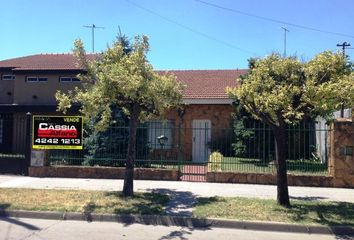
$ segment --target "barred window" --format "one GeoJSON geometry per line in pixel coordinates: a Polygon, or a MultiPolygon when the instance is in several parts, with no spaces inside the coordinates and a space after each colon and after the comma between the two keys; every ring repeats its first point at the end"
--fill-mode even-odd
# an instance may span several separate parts
{"type": "Polygon", "coordinates": [[[155,120],[156,121],[152,121],[148,122],[148,130],[150,147],[153,149],[161,149],[162,147],[157,138],[160,136],[164,135],[168,138],[166,142],[163,146],[164,149],[170,149],[172,148],[173,136],[172,137],[173,122],[169,120],[165,121],[161,121],[155,120]]]}
{"type": "Polygon", "coordinates": [[[10,80],[14,80],[15,79],[15,75],[9,74],[3,74],[2,76],[2,80],[9,81],[10,80]]]}
{"type": "Polygon", "coordinates": [[[80,82],[80,79],[76,77],[60,77],[59,80],[61,82],[80,82]]]}
{"type": "Polygon", "coordinates": [[[43,77],[31,76],[27,76],[26,78],[26,82],[46,82],[48,81],[48,77],[43,77]]]}

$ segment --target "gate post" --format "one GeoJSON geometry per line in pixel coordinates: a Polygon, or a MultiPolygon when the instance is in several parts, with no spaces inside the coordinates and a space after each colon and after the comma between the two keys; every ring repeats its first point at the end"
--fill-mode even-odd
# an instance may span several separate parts
{"type": "Polygon", "coordinates": [[[182,158],[181,145],[181,124],[179,124],[178,127],[178,148],[177,146],[178,152],[177,156],[178,166],[178,173],[177,180],[180,181],[181,179],[182,174],[181,171],[181,162],[182,158]]]}
{"type": "Polygon", "coordinates": [[[337,119],[332,125],[330,136],[330,151],[329,168],[329,172],[334,178],[334,187],[346,187],[350,188],[354,187],[354,137],[354,121],[347,119],[337,119]]]}
{"type": "Polygon", "coordinates": [[[32,148],[31,143],[31,118],[32,114],[29,112],[27,113],[26,114],[26,141],[25,147],[26,145],[25,153],[25,157],[23,166],[24,172],[25,175],[28,176],[28,168],[30,167],[31,161],[31,152],[32,148]]]}

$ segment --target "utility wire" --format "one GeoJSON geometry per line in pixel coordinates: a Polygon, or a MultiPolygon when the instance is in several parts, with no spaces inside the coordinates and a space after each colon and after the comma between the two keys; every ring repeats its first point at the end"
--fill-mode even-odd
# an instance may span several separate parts
{"type": "Polygon", "coordinates": [[[201,0],[193,0],[195,1],[202,4],[212,7],[216,8],[235,13],[259,19],[266,21],[273,22],[294,27],[311,31],[314,31],[329,34],[347,37],[352,38],[354,38],[354,36],[352,35],[343,33],[328,31],[307,26],[297,24],[284,21],[267,17],[265,17],[245,12],[235,9],[226,7],[208,2],[201,0]]]}
{"type": "Polygon", "coordinates": [[[200,31],[194,29],[188,26],[171,19],[164,16],[152,10],[142,6],[132,1],[128,0],[125,1],[127,2],[142,10],[143,10],[158,17],[165,20],[166,21],[176,25],[189,31],[193,33],[201,36],[208,39],[219,43],[226,46],[237,50],[255,55],[257,54],[253,52],[239,47],[227,42],[216,38],[200,31]]]}

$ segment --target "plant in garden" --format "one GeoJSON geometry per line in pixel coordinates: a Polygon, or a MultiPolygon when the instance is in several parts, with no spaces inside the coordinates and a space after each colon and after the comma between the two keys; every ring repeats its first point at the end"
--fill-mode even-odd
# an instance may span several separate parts
{"type": "Polygon", "coordinates": [[[274,135],[276,142],[277,193],[277,202],[281,205],[290,207],[287,178],[286,157],[285,155],[287,147],[286,128],[287,124],[296,124],[305,119],[312,118],[316,116],[330,117],[333,111],[340,109],[341,105],[350,106],[354,106],[354,76],[352,66],[342,54],[326,51],[316,56],[308,62],[301,62],[295,57],[290,57],[284,58],[277,54],[272,54],[262,59],[253,60],[254,67],[250,69],[249,74],[242,79],[239,87],[226,89],[230,96],[238,100],[243,107],[255,117],[270,127],[274,135]]]}
{"type": "Polygon", "coordinates": [[[222,169],[222,164],[223,156],[220,152],[216,151],[215,151],[210,154],[208,162],[208,171],[210,172],[221,171],[222,169]]]}
{"type": "Polygon", "coordinates": [[[251,116],[240,103],[236,100],[234,106],[235,104],[235,111],[233,115],[233,117],[234,121],[233,126],[235,137],[234,143],[232,145],[234,151],[236,156],[244,156],[247,152],[247,142],[254,138],[255,131],[250,128],[246,126],[248,122],[253,122],[254,120],[251,116]]]}
{"type": "Polygon", "coordinates": [[[176,77],[170,74],[159,74],[155,72],[152,66],[148,61],[146,56],[149,49],[148,37],[144,36],[136,36],[134,42],[130,43],[125,36],[119,35],[116,41],[103,52],[97,56],[95,60],[90,61],[86,57],[86,53],[83,44],[81,40],[76,40],[75,43],[74,53],[81,67],[88,72],[79,76],[82,82],[82,88],[76,88],[68,93],[56,92],[56,98],[59,103],[58,110],[63,111],[69,108],[73,104],[81,104],[80,110],[83,115],[86,122],[95,117],[100,116],[94,127],[96,132],[105,131],[108,127],[112,117],[112,111],[111,107],[116,105],[122,109],[124,113],[129,119],[129,135],[127,147],[126,164],[123,191],[123,196],[133,196],[134,163],[136,156],[136,138],[138,123],[152,117],[162,115],[166,110],[176,106],[181,103],[183,86],[176,81],[176,77]]]}

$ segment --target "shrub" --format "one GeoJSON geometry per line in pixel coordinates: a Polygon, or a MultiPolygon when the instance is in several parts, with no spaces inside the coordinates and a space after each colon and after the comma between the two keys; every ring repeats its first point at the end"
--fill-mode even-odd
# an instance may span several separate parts
{"type": "Polygon", "coordinates": [[[221,167],[223,158],[223,156],[220,152],[216,151],[213,151],[209,157],[208,166],[208,171],[210,172],[221,171],[221,167]]]}

